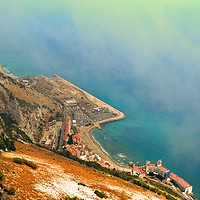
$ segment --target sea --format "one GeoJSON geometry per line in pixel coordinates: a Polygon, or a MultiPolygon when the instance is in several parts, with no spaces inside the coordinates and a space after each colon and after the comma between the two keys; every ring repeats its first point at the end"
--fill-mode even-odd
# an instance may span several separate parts
{"type": "Polygon", "coordinates": [[[174,4],[172,0],[159,2],[152,0],[151,4],[144,1],[120,1],[116,2],[112,0],[107,5],[105,0],[93,2],[86,0],[84,5],[79,1],[62,1],[47,3],[37,0],[33,2],[20,0],[16,2],[11,0],[4,2],[0,1],[1,5],[0,10],[0,62],[7,73],[17,76],[23,76],[41,74],[49,76],[57,74],[121,111],[126,115],[126,119],[102,125],[103,130],[94,130],[93,134],[95,138],[108,153],[120,164],[126,165],[131,161],[137,165],[144,165],[147,160],[154,163],[161,158],[165,167],[183,178],[191,184],[196,198],[200,199],[200,70],[200,45],[199,2],[195,0],[187,1],[178,1],[174,4]]]}

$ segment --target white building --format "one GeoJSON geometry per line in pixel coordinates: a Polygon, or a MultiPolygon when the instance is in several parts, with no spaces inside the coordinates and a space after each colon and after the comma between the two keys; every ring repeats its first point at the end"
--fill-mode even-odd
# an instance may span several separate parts
{"type": "Polygon", "coordinates": [[[151,172],[151,173],[155,173],[161,176],[161,177],[165,179],[169,178],[170,170],[169,170],[163,166],[162,165],[162,160],[158,160],[158,162],[156,163],[150,163],[150,161],[147,161],[146,164],[146,172],[147,174],[151,172]]]}
{"type": "Polygon", "coordinates": [[[173,173],[170,173],[169,178],[170,176],[170,178],[174,184],[176,186],[183,192],[184,192],[189,195],[193,192],[192,191],[193,187],[187,182],[182,178],[173,173]]]}

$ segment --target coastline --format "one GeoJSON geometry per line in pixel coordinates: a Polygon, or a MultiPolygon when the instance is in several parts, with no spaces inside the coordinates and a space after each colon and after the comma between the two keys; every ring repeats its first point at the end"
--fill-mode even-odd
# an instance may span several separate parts
{"type": "Polygon", "coordinates": [[[77,86],[63,78],[56,74],[53,74],[54,78],[62,81],[68,85],[81,93],[90,101],[94,104],[96,104],[98,106],[104,106],[108,108],[114,113],[116,113],[116,116],[111,118],[99,121],[99,124],[102,124],[115,121],[121,120],[125,118],[126,118],[125,114],[117,109],[106,103],[99,99],[93,95],[89,93],[77,86]]]}
{"type": "Polygon", "coordinates": [[[123,166],[116,162],[111,156],[100,144],[94,137],[92,133],[93,131],[96,127],[94,126],[90,127],[81,127],[80,130],[82,134],[82,139],[84,144],[90,148],[93,152],[99,155],[102,159],[100,163],[101,165],[105,167],[105,162],[109,162],[110,163],[110,167],[118,170],[131,169],[127,166],[123,166]]]}
{"type": "MultiPolygon", "coordinates": [[[[105,123],[107,123],[124,119],[126,117],[125,114],[113,107],[94,96],[81,89],[75,85],[69,82],[61,77],[57,75],[52,75],[55,77],[52,79],[59,79],[65,83],[70,87],[80,92],[86,96],[89,100],[90,101],[98,106],[102,106],[106,107],[116,114],[116,115],[110,118],[103,120],[100,121],[96,123],[92,126],[88,126],[80,127],[80,131],[82,136],[83,143],[95,153],[99,155],[102,159],[100,163],[101,165],[105,167],[105,163],[106,161],[110,164],[110,168],[115,168],[119,170],[130,169],[128,166],[123,166],[116,162],[94,137],[92,133],[95,128],[97,128],[101,129],[101,125],[105,123]]],[[[0,71],[8,76],[12,76],[6,73],[4,70],[2,65],[0,63],[0,71]]],[[[13,77],[17,77],[15,76],[13,76],[13,77]]]]}
{"type": "Polygon", "coordinates": [[[79,130],[81,134],[82,140],[83,143],[90,149],[95,153],[99,155],[102,159],[103,160],[99,163],[103,166],[106,167],[109,167],[104,165],[106,161],[110,164],[110,168],[114,168],[120,171],[121,170],[127,170],[131,171],[129,166],[123,166],[116,162],[100,144],[94,137],[92,133],[95,128],[102,130],[101,125],[103,124],[120,120],[125,119],[126,117],[124,113],[106,103],[89,93],[70,82],[56,74],[54,74],[54,79],[57,79],[63,83],[67,84],[70,87],[81,93],[83,95],[91,102],[96,105],[106,107],[114,113],[116,114],[116,115],[107,119],[97,122],[92,126],[87,126],[79,127],[79,130]]]}
{"type": "Polygon", "coordinates": [[[0,73],[6,74],[7,76],[15,78],[16,77],[17,79],[18,76],[11,74],[13,73],[7,72],[6,71],[2,64],[0,64],[0,73]]]}

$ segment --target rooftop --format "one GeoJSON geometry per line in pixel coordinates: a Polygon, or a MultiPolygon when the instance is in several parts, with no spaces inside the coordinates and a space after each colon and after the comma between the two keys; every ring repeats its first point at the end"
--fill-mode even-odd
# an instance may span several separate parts
{"type": "Polygon", "coordinates": [[[186,189],[187,188],[191,187],[191,185],[182,178],[175,174],[171,172],[169,176],[170,178],[178,183],[186,189]]]}
{"type": "Polygon", "coordinates": [[[81,138],[81,135],[79,133],[75,133],[72,137],[73,139],[77,139],[81,138]]]}
{"type": "Polygon", "coordinates": [[[73,155],[77,155],[78,154],[78,150],[73,148],[69,146],[67,147],[67,151],[68,151],[73,155]]]}
{"type": "Polygon", "coordinates": [[[66,120],[70,120],[70,115],[68,113],[66,116],[66,120]]]}
{"type": "Polygon", "coordinates": [[[170,170],[168,169],[163,166],[159,166],[158,168],[165,172],[168,172],[170,170]]]}
{"type": "Polygon", "coordinates": [[[133,167],[133,171],[135,171],[135,172],[144,174],[145,172],[142,168],[141,166],[135,166],[133,167]]]}
{"type": "Polygon", "coordinates": [[[157,165],[154,163],[150,163],[149,166],[155,167],[157,165]]]}
{"type": "Polygon", "coordinates": [[[70,133],[70,127],[71,129],[70,121],[70,117],[68,114],[66,117],[66,121],[65,134],[69,135],[70,133]]]}

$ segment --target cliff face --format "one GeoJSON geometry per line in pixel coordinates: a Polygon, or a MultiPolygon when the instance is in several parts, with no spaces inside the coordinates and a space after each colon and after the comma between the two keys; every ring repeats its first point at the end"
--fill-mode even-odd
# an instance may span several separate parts
{"type": "Polygon", "coordinates": [[[15,149],[13,144],[13,140],[19,138],[23,140],[27,140],[31,141],[29,139],[24,132],[20,130],[19,125],[23,120],[24,117],[23,117],[21,109],[20,109],[18,100],[14,97],[10,91],[5,88],[1,83],[0,85],[0,149],[7,150],[5,149],[11,150],[15,149]]]}
{"type": "Polygon", "coordinates": [[[62,113],[62,109],[56,109],[61,107],[59,102],[48,97],[41,93],[41,92],[26,86],[21,79],[9,76],[3,73],[0,73],[0,149],[7,150],[14,150],[13,140],[20,139],[26,141],[33,142],[37,142],[40,138],[41,131],[43,126],[49,119],[49,117],[54,116],[56,112],[62,113]]]}

